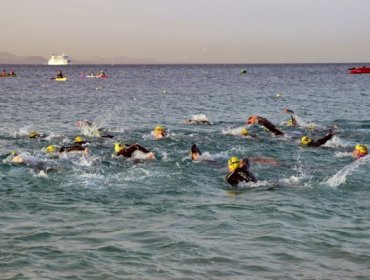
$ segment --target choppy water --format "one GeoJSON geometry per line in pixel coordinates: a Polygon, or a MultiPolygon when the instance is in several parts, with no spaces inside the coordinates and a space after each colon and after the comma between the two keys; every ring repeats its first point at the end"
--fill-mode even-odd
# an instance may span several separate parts
{"type": "Polygon", "coordinates": [[[346,69],[357,65],[328,65],[261,65],[73,66],[62,68],[69,79],[65,84],[50,80],[58,69],[46,66],[2,66],[7,69],[13,68],[18,74],[17,78],[0,79],[0,154],[0,279],[370,279],[370,191],[369,158],[354,161],[350,153],[356,143],[370,144],[370,75],[348,75],[346,69]],[[51,144],[65,145],[81,133],[74,123],[81,119],[94,121],[114,134],[115,140],[89,137],[91,154],[87,157],[71,156],[55,159],[46,156],[42,149],[51,144]],[[227,159],[231,156],[268,157],[280,160],[277,166],[253,163],[251,169],[260,181],[256,184],[245,184],[233,190],[224,180],[227,159]],[[293,129],[282,125],[289,117],[280,110],[286,107],[294,110],[303,124],[315,123],[318,129],[312,134],[316,138],[323,136],[332,124],[338,125],[337,136],[321,148],[301,148],[298,139],[308,132],[304,129],[293,129]],[[156,153],[157,160],[139,162],[112,157],[113,143],[119,140],[126,143],[137,142],[156,153]],[[286,137],[274,138],[258,126],[249,129],[259,135],[259,140],[241,138],[238,133],[251,113],[264,116],[284,130],[286,137]],[[9,163],[6,155],[12,151],[17,151],[27,156],[33,164],[19,165],[9,163]],[[168,138],[158,141],[152,140],[150,132],[156,124],[165,125],[170,133],[168,138]],[[184,120],[203,113],[213,124],[208,126],[185,125],[184,120]],[[189,161],[189,148],[196,142],[205,154],[202,162],[189,161]],[[91,70],[97,71],[104,67],[110,78],[105,80],[82,78],[91,70]],[[34,130],[50,135],[45,139],[27,139],[27,132],[34,130]],[[57,172],[44,172],[41,167],[53,167],[57,172]],[[240,68],[248,68],[248,75],[240,75],[240,68]]]}

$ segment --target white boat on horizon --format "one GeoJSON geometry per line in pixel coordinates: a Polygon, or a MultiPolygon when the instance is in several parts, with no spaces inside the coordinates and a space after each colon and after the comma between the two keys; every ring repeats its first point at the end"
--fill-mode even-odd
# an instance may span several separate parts
{"type": "Polygon", "coordinates": [[[56,55],[52,54],[51,58],[49,59],[47,64],[50,65],[69,65],[71,62],[71,60],[69,56],[64,54],[60,55],[56,55]]]}

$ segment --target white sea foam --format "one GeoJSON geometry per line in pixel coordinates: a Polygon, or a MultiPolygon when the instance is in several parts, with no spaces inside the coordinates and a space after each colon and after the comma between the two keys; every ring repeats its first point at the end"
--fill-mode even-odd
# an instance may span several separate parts
{"type": "Polygon", "coordinates": [[[96,156],[94,157],[90,157],[83,155],[79,157],[77,161],[73,161],[73,163],[79,166],[83,166],[88,167],[92,166],[97,165],[99,164],[101,160],[100,157],[96,156]]]}
{"type": "Polygon", "coordinates": [[[352,174],[359,166],[365,164],[369,164],[370,160],[370,159],[369,155],[365,157],[361,158],[349,164],[344,167],[333,176],[323,183],[328,186],[334,188],[340,186],[340,185],[345,183],[348,176],[352,174]]]}
{"type": "Polygon", "coordinates": [[[236,128],[223,128],[222,130],[222,134],[227,135],[241,136],[242,129],[245,127],[238,127],[236,128]]]}
{"type": "Polygon", "coordinates": [[[342,140],[339,136],[336,135],[331,138],[333,139],[331,139],[324,144],[323,146],[328,147],[336,148],[345,147],[349,147],[353,146],[350,142],[342,140]]]}
{"type": "Polygon", "coordinates": [[[335,152],[335,156],[339,158],[344,157],[350,157],[352,156],[352,152],[335,152]]]}
{"type": "Polygon", "coordinates": [[[209,123],[208,117],[204,114],[195,114],[197,115],[192,115],[189,119],[185,121],[185,123],[190,124],[205,123],[209,123]]]}

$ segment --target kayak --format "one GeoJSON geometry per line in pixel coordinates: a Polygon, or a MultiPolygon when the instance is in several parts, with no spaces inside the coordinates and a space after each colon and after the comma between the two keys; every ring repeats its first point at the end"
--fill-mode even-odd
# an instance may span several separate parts
{"type": "Polygon", "coordinates": [[[349,70],[349,74],[370,74],[370,67],[362,66],[364,67],[353,68],[347,69],[349,70]]]}
{"type": "Polygon", "coordinates": [[[67,81],[67,77],[62,77],[64,78],[55,78],[55,81],[67,81]]]}

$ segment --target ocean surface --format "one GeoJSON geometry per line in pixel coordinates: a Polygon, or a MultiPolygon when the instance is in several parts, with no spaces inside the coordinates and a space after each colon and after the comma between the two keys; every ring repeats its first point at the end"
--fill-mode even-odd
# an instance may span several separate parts
{"type": "Polygon", "coordinates": [[[67,83],[50,80],[61,67],[42,66],[2,65],[2,69],[15,69],[17,78],[0,78],[0,279],[370,279],[370,187],[369,156],[356,161],[350,154],[357,142],[370,145],[370,75],[348,75],[347,68],[363,65],[347,64],[289,65],[148,65],[126,66],[99,65],[69,66],[61,68],[68,79],[67,83]],[[223,178],[228,173],[227,160],[232,156],[251,158],[251,170],[258,179],[258,183],[245,183],[233,188],[223,178]],[[137,143],[156,153],[156,160],[127,159],[113,156],[114,142],[137,143]],[[59,147],[71,144],[78,134],[88,139],[90,152],[87,156],[75,155],[51,156],[45,153],[45,147],[52,144],[59,147]],[[286,133],[284,137],[275,137],[258,125],[247,128],[259,138],[241,137],[240,132],[249,116],[254,114],[265,117],[286,133]],[[300,138],[305,134],[317,139],[336,126],[336,136],[320,148],[305,148],[300,145],[300,138]],[[78,120],[90,121],[114,135],[113,139],[96,137],[96,133],[75,126],[78,120]],[[301,126],[294,129],[285,125],[290,116],[283,112],[284,107],[294,111],[301,126]],[[156,125],[165,125],[168,135],[165,139],[153,140],[151,132],[156,125]],[[188,151],[195,142],[203,153],[200,161],[191,162],[188,151]],[[105,69],[108,79],[86,79],[87,73],[105,69]],[[22,154],[27,159],[25,164],[15,164],[10,161],[12,151],[22,154]],[[207,119],[211,125],[188,125],[186,119],[207,119]],[[27,138],[30,131],[36,131],[48,137],[37,139],[27,138]],[[266,164],[254,159],[263,157],[275,160],[275,164],[266,164]],[[249,70],[246,75],[239,74],[242,68],[249,70]]]}

